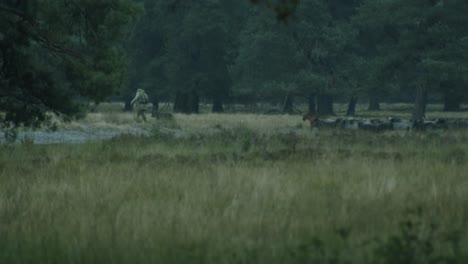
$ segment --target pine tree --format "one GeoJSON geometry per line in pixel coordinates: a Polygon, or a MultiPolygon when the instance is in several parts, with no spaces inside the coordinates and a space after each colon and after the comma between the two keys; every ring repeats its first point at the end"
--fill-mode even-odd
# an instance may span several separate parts
{"type": "Polygon", "coordinates": [[[99,102],[112,93],[116,87],[123,85],[125,80],[126,60],[123,50],[119,43],[126,31],[126,27],[138,13],[138,6],[132,0],[87,1],[83,0],[69,1],[39,0],[37,1],[3,1],[0,6],[0,108],[5,114],[2,118],[3,124],[22,125],[39,125],[46,121],[49,113],[53,112],[60,115],[71,116],[80,112],[78,98],[86,98],[99,102]]]}

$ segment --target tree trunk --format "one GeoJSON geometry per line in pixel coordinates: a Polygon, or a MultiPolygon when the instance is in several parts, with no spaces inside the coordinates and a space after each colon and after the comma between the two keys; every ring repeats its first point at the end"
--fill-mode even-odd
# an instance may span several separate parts
{"type": "Polygon", "coordinates": [[[199,113],[199,97],[196,91],[193,91],[189,93],[185,92],[180,92],[179,90],[176,94],[174,105],[174,112],[181,113],[189,114],[194,113],[199,113]]]}
{"type": "Polygon", "coordinates": [[[317,97],[317,113],[319,116],[328,115],[334,115],[333,106],[333,96],[325,94],[319,94],[317,97]]]}
{"type": "Polygon", "coordinates": [[[179,91],[176,92],[176,93],[174,105],[174,112],[177,113],[188,113],[188,98],[187,94],[179,91]]]}
{"type": "Polygon", "coordinates": [[[180,91],[177,91],[175,95],[174,104],[173,110],[175,113],[182,112],[182,108],[181,104],[182,99],[182,95],[180,91]]]}
{"type": "Polygon", "coordinates": [[[380,107],[379,101],[377,97],[376,96],[372,96],[369,98],[369,102],[368,111],[379,111],[381,110],[380,107]]]}
{"type": "Polygon", "coordinates": [[[220,98],[215,98],[213,101],[212,112],[215,113],[220,113],[224,112],[223,106],[222,103],[222,101],[218,99],[220,98]]]}
{"type": "Polygon", "coordinates": [[[188,96],[187,102],[188,106],[187,104],[188,113],[199,113],[199,97],[197,92],[196,91],[192,91],[188,96]]]}
{"type": "Polygon", "coordinates": [[[352,96],[350,99],[348,106],[347,112],[346,115],[349,116],[354,116],[357,102],[358,101],[358,97],[356,96],[352,96]]]}
{"type": "Polygon", "coordinates": [[[317,113],[315,101],[315,94],[311,94],[313,93],[309,94],[308,101],[308,113],[313,114],[311,115],[315,115],[317,113]]]}
{"type": "Polygon", "coordinates": [[[452,111],[454,112],[461,111],[460,104],[461,106],[461,96],[460,96],[452,89],[447,89],[445,90],[444,99],[444,107],[443,111],[452,111]]]}
{"type": "Polygon", "coordinates": [[[415,99],[414,108],[412,119],[415,121],[420,121],[424,119],[425,117],[426,106],[427,100],[427,91],[426,87],[421,85],[417,87],[416,91],[416,95],[415,99]]]}
{"type": "Polygon", "coordinates": [[[283,104],[282,111],[284,113],[292,113],[293,111],[293,95],[290,93],[288,93],[283,104]]]}
{"type": "Polygon", "coordinates": [[[157,114],[159,111],[159,101],[157,97],[154,97],[152,101],[152,117],[158,116],[157,115],[157,114]]]}

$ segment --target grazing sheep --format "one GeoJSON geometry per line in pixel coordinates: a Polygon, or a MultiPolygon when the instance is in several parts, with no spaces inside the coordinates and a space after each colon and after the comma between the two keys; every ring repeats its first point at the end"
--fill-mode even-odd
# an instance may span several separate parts
{"type": "Polygon", "coordinates": [[[468,120],[459,120],[458,125],[460,128],[468,128],[468,120]]]}
{"type": "Polygon", "coordinates": [[[447,124],[446,120],[442,119],[437,119],[433,120],[425,121],[423,123],[425,127],[425,128],[432,129],[444,129],[448,128],[448,124],[447,124]]]}
{"type": "Polygon", "coordinates": [[[393,130],[393,124],[390,122],[380,121],[379,119],[378,127],[378,131],[393,130]]]}
{"type": "Polygon", "coordinates": [[[369,131],[379,131],[379,125],[377,122],[377,120],[360,120],[362,121],[358,121],[358,128],[362,130],[369,131]]]}
{"type": "Polygon", "coordinates": [[[344,129],[350,130],[354,130],[358,129],[358,121],[353,119],[338,119],[337,122],[337,127],[344,129]]]}
{"type": "Polygon", "coordinates": [[[387,130],[392,130],[393,128],[393,124],[390,122],[384,122],[381,120],[375,119],[371,119],[373,120],[368,120],[358,121],[358,128],[364,130],[370,131],[379,132],[387,130]]]}
{"type": "Polygon", "coordinates": [[[307,112],[303,117],[303,121],[308,120],[310,121],[311,127],[325,127],[346,129],[353,130],[357,129],[369,131],[380,132],[389,130],[402,131],[411,131],[416,130],[423,131],[427,129],[437,129],[460,128],[468,128],[468,120],[464,119],[454,120],[437,119],[431,120],[421,120],[417,121],[409,120],[404,120],[399,118],[391,117],[385,120],[377,119],[365,119],[361,120],[337,118],[328,118],[322,119],[307,112]]]}
{"type": "Polygon", "coordinates": [[[417,120],[413,122],[415,130],[425,131],[427,129],[444,129],[448,128],[448,123],[446,120],[440,119],[436,119],[434,120],[417,120]]]}
{"type": "Polygon", "coordinates": [[[322,127],[328,127],[333,128],[337,126],[338,119],[335,119],[327,118],[325,119],[317,119],[317,126],[322,127]]]}
{"type": "Polygon", "coordinates": [[[468,120],[464,119],[459,119],[455,120],[448,120],[447,122],[447,126],[453,128],[468,128],[468,120]]]}
{"type": "Polygon", "coordinates": [[[404,131],[411,131],[413,128],[413,122],[412,122],[408,120],[403,120],[399,118],[397,118],[389,117],[389,120],[393,127],[393,130],[404,131]]]}

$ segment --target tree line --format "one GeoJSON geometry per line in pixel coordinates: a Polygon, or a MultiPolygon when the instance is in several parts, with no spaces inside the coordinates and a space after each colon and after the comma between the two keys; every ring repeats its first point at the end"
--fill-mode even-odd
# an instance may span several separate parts
{"type": "Polygon", "coordinates": [[[80,103],[87,100],[99,102],[113,95],[123,97],[127,102],[138,88],[145,89],[154,102],[173,101],[175,112],[198,113],[200,101],[211,103],[213,112],[222,112],[226,103],[253,104],[259,102],[280,102],[284,112],[292,111],[295,98],[307,98],[309,112],[321,115],[333,114],[333,101],[349,101],[348,114],[353,115],[357,100],[369,100],[369,109],[378,110],[381,100],[410,100],[414,102],[413,120],[423,119],[428,99],[444,101],[444,110],[457,112],[468,93],[468,2],[461,0],[189,0],[103,0],[99,1],[77,0],[39,0],[35,1],[1,0],[0,6],[0,109],[4,112],[3,121],[26,124],[42,123],[50,111],[69,116],[80,112],[80,103]]]}
{"type": "Polygon", "coordinates": [[[260,101],[280,101],[286,113],[290,111],[294,97],[307,97],[309,104],[309,112],[323,114],[333,114],[333,102],[336,98],[349,100],[348,114],[353,114],[358,98],[369,99],[369,109],[378,110],[380,101],[384,98],[414,101],[413,119],[423,119],[428,98],[434,98],[444,102],[444,111],[458,111],[467,92],[468,62],[468,2],[460,0],[352,0],[250,1],[257,5],[235,0],[211,1],[143,1],[146,11],[137,24],[128,45],[130,63],[129,84],[130,91],[140,87],[150,92],[154,100],[174,100],[176,111],[188,113],[197,112],[199,97],[212,102],[214,112],[224,111],[222,106],[224,102],[254,103],[260,101]]]}

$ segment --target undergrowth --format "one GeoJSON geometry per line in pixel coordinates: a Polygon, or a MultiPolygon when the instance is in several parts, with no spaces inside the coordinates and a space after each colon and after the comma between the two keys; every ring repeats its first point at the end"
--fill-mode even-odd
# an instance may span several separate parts
{"type": "Polygon", "coordinates": [[[468,184],[466,159],[468,134],[463,131],[444,131],[413,133],[378,133],[332,130],[310,131],[308,127],[294,126],[271,130],[269,122],[255,128],[253,120],[222,122],[216,120],[199,130],[196,123],[189,127],[176,116],[175,120],[164,121],[151,126],[151,137],[139,137],[126,135],[109,140],[78,145],[37,145],[30,143],[0,145],[0,263],[406,263],[467,263],[468,184]]]}

